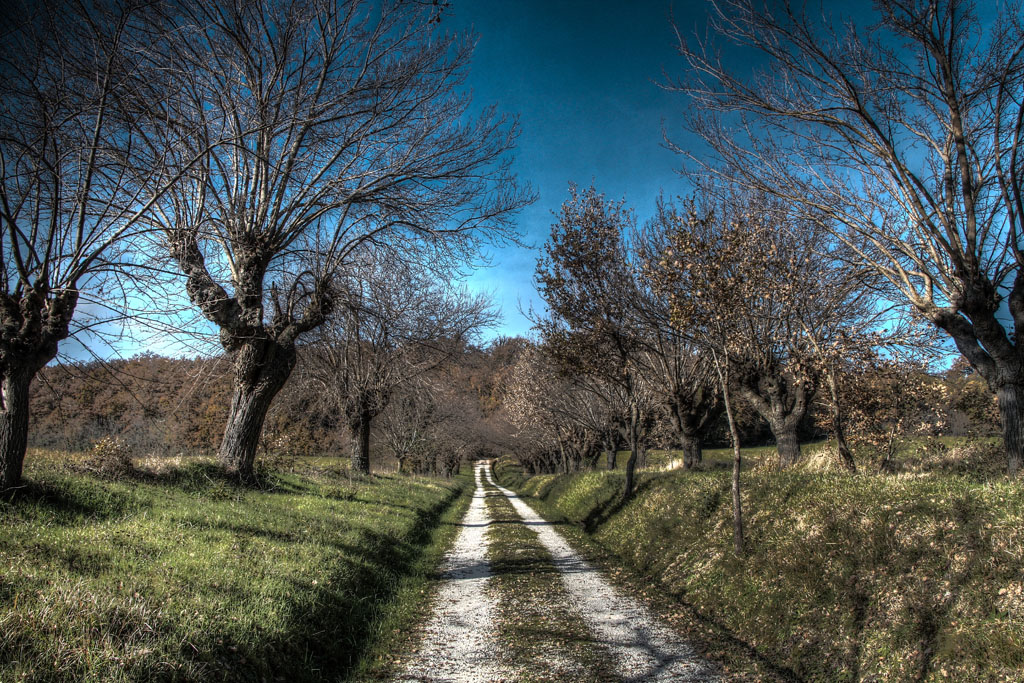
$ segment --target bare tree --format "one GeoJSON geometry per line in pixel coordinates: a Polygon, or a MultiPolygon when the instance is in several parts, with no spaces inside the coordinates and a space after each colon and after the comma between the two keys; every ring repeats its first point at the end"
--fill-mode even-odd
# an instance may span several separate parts
{"type": "Polygon", "coordinates": [[[1021,223],[1024,218],[1020,152],[1024,121],[1024,30],[1018,3],[1003,4],[984,22],[968,0],[892,0],[876,3],[877,22],[865,27],[831,21],[825,14],[785,0],[766,8],[750,0],[716,1],[710,28],[719,38],[757,50],[768,59],[764,69],[747,79],[723,65],[717,46],[682,40],[679,46],[691,69],[685,79],[674,85],[691,97],[693,116],[691,126],[711,146],[720,165],[690,156],[708,171],[721,169],[806,211],[828,217],[837,235],[925,318],[951,336],[958,349],[998,395],[1010,473],[1018,471],[1024,459],[1024,359],[1016,333],[1024,322],[1024,278],[1022,274],[1021,223]]]}
{"type": "Polygon", "coordinates": [[[763,234],[747,229],[743,222],[709,211],[699,212],[694,202],[689,202],[682,212],[671,210],[662,212],[661,216],[666,234],[661,254],[650,254],[645,269],[654,286],[669,299],[673,324],[683,334],[710,354],[719,385],[733,448],[732,495],[734,552],[742,556],[745,546],[741,495],[742,451],[735,413],[736,370],[752,355],[746,332],[750,320],[742,312],[745,302],[757,300],[764,289],[762,275],[765,271],[763,234]]]}
{"type": "Polygon", "coordinates": [[[434,383],[427,381],[413,381],[405,384],[390,402],[381,417],[381,433],[384,444],[398,462],[399,472],[407,472],[417,469],[415,464],[425,460],[432,445],[432,434],[438,424],[443,425],[451,419],[452,415],[444,409],[444,405],[436,399],[434,383]]]}
{"type": "Polygon", "coordinates": [[[637,361],[641,346],[634,313],[638,298],[636,276],[622,236],[635,227],[635,218],[622,202],[610,202],[592,186],[583,192],[571,185],[569,199],[562,206],[536,270],[537,289],[548,307],[548,315],[535,322],[545,346],[564,368],[599,376],[610,385],[614,385],[627,397],[628,413],[626,420],[630,453],[626,466],[625,496],[632,494],[635,469],[641,445],[643,418],[644,377],[638,372],[637,361]]]}
{"type": "Polygon", "coordinates": [[[37,372],[57,356],[59,342],[122,312],[126,280],[141,258],[129,245],[145,209],[174,179],[170,173],[142,191],[131,181],[134,173],[151,173],[153,159],[135,154],[133,131],[119,105],[135,95],[142,74],[135,50],[141,37],[137,3],[49,1],[8,5],[0,18],[0,250],[2,254],[0,318],[0,492],[19,485],[28,435],[29,387],[37,372]]]}
{"type": "Polygon", "coordinates": [[[296,364],[296,341],[321,325],[338,304],[340,270],[366,242],[387,247],[409,259],[428,259],[440,272],[476,255],[482,242],[514,238],[509,216],[531,198],[516,185],[507,165],[517,130],[512,122],[487,108],[475,121],[468,114],[469,98],[458,91],[471,57],[472,40],[438,32],[438,4],[347,0],[174,1],[159,19],[173,30],[151,52],[163,75],[139,107],[149,126],[146,144],[157,154],[171,156],[166,173],[174,174],[200,148],[210,151],[151,214],[169,256],[185,278],[189,299],[219,331],[221,345],[234,361],[235,391],[219,454],[227,470],[251,480],[258,439],[268,407],[296,364]]]}
{"type": "Polygon", "coordinates": [[[681,335],[661,329],[643,355],[644,368],[652,374],[649,383],[656,391],[669,419],[677,442],[683,453],[683,468],[690,469],[701,463],[704,441],[722,414],[724,407],[713,364],[703,351],[681,335]]]}
{"type": "Polygon", "coordinates": [[[319,328],[315,341],[304,352],[307,373],[314,380],[325,400],[343,414],[354,441],[352,470],[367,473],[370,467],[370,440],[373,420],[386,408],[397,388],[419,378],[460,355],[468,342],[496,320],[487,296],[472,294],[447,282],[437,280],[433,274],[385,252],[379,251],[351,269],[340,280],[344,293],[326,323],[319,328]]]}
{"type": "MultiPolygon", "coordinates": [[[[542,346],[533,346],[522,353],[514,367],[506,387],[505,401],[511,420],[518,430],[520,460],[530,464],[532,472],[567,472],[593,465],[599,456],[601,447],[609,444],[608,433],[619,426],[621,410],[629,401],[616,402],[622,398],[617,385],[610,385],[592,374],[573,373],[565,369],[557,358],[542,346]]],[[[610,453],[614,457],[614,441],[610,453]]]]}
{"type": "MultiPolygon", "coordinates": [[[[649,381],[666,409],[683,455],[683,469],[690,469],[702,461],[703,441],[725,410],[711,356],[685,334],[681,333],[672,319],[672,301],[668,292],[650,280],[651,270],[644,269],[644,281],[648,286],[642,287],[642,299],[637,306],[637,318],[644,332],[641,341],[643,345],[642,366],[651,377],[649,381]]],[[[662,199],[658,199],[656,215],[634,238],[634,248],[640,263],[657,262],[670,247],[667,241],[672,222],[677,219],[672,208],[662,199]]]]}
{"type": "Polygon", "coordinates": [[[473,388],[459,370],[478,349],[472,349],[451,364],[406,383],[397,389],[385,412],[380,416],[379,425],[384,444],[398,462],[400,472],[440,475],[450,477],[457,473],[461,461],[484,456],[488,451],[493,435],[473,388]]]}

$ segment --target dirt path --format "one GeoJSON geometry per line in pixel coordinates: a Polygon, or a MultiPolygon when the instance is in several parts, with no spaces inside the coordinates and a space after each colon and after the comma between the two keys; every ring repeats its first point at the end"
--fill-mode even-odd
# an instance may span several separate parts
{"type": "MultiPolygon", "coordinates": [[[[473,681],[568,680],[563,673],[555,678],[534,675],[545,663],[535,662],[524,670],[514,670],[501,662],[508,662],[508,643],[498,642],[494,602],[496,597],[488,579],[493,575],[488,560],[488,527],[492,523],[486,505],[485,477],[492,496],[501,493],[551,557],[547,572],[556,570],[562,584],[552,602],[567,602],[590,634],[588,641],[599,659],[609,663],[609,679],[627,681],[717,681],[713,668],[635,600],[614,589],[596,570],[584,562],[552,525],[535,513],[521,498],[494,483],[487,463],[476,465],[476,489],[460,533],[443,566],[443,581],[436,602],[435,614],[426,627],[424,639],[414,659],[398,681],[473,681]]],[[[544,651],[546,644],[540,643],[537,651],[544,651]]],[[[556,670],[554,661],[547,663],[556,670]]]]}
{"type": "Polygon", "coordinates": [[[446,555],[442,569],[442,584],[437,598],[435,613],[425,629],[424,639],[414,660],[398,680],[409,681],[495,682],[516,680],[514,676],[499,665],[496,654],[501,651],[495,637],[493,601],[487,590],[491,572],[487,556],[486,534],[490,521],[485,502],[485,491],[482,480],[486,465],[480,462],[475,468],[476,486],[471,504],[461,524],[462,528],[451,551],[446,555]]]}
{"type": "Polygon", "coordinates": [[[635,600],[616,591],[597,571],[580,558],[557,531],[514,493],[496,485],[488,468],[486,474],[488,481],[507,497],[523,521],[537,533],[540,541],[551,555],[566,589],[596,641],[609,650],[619,674],[624,681],[706,681],[715,679],[712,668],[698,656],[690,646],[680,640],[671,630],[657,622],[645,608],[635,600]]]}

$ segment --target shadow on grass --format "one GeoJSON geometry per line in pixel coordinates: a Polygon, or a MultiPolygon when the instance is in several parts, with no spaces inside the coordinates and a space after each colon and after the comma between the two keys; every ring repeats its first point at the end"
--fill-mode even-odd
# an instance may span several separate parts
{"type": "Polygon", "coordinates": [[[592,508],[581,523],[585,531],[589,534],[595,531],[611,518],[621,511],[626,505],[651,487],[656,480],[656,474],[638,478],[630,497],[620,494],[592,508]]]}
{"type": "Polygon", "coordinates": [[[951,613],[979,566],[986,542],[980,533],[981,515],[974,502],[963,499],[954,502],[953,512],[956,522],[964,531],[969,560],[958,570],[954,570],[951,564],[947,569],[944,577],[949,583],[949,588],[937,600],[931,591],[923,588],[909,601],[911,611],[915,614],[920,656],[918,663],[917,680],[926,680],[932,672],[934,659],[939,650],[941,629],[950,622],[951,613]]]}
{"type": "Polygon", "coordinates": [[[48,481],[27,481],[14,490],[8,501],[0,501],[0,512],[17,509],[20,513],[52,517],[53,522],[67,524],[80,522],[84,518],[104,519],[123,515],[139,509],[141,503],[131,495],[86,481],[66,478],[48,481]]]}
{"type": "Polygon", "coordinates": [[[788,681],[800,681],[805,680],[792,669],[779,663],[772,658],[763,654],[752,644],[738,637],[723,623],[713,617],[702,612],[678,594],[672,594],[675,598],[673,608],[682,607],[693,622],[699,625],[702,640],[706,651],[709,646],[738,652],[756,662],[779,680],[788,681]]]}
{"type": "Polygon", "coordinates": [[[212,645],[203,657],[204,663],[213,670],[215,678],[227,680],[277,680],[300,681],[345,680],[370,642],[382,607],[393,595],[403,576],[409,575],[444,511],[455,502],[461,492],[458,488],[436,505],[422,513],[410,532],[399,538],[362,528],[358,547],[340,547],[337,565],[315,583],[293,582],[290,599],[281,618],[287,625],[275,637],[263,638],[256,634],[246,642],[231,642],[223,637],[210,636],[212,645]]]}

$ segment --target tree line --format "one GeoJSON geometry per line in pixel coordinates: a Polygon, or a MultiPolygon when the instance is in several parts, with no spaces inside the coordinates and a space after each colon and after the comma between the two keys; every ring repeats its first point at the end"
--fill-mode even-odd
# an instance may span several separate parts
{"type": "MultiPolygon", "coordinates": [[[[445,283],[485,245],[518,239],[510,219],[533,195],[509,172],[510,154],[518,133],[515,120],[487,107],[476,113],[461,86],[471,57],[473,38],[438,29],[445,6],[439,3],[320,0],[243,2],[52,0],[14,4],[0,20],[0,250],[3,254],[3,293],[0,314],[0,491],[12,490],[20,481],[28,435],[30,385],[71,334],[102,330],[104,320],[121,319],[175,329],[191,314],[196,332],[214,332],[234,375],[218,455],[226,470],[244,481],[253,481],[255,460],[268,410],[296,367],[301,340],[328,326],[352,330],[364,272],[393,264],[445,283]]],[[[453,341],[475,322],[455,320],[445,295],[434,296],[439,336],[454,328],[453,341]]],[[[474,305],[464,298],[453,305],[471,318],[474,305]]],[[[366,420],[366,404],[353,419],[366,420]]]]}
{"type": "Polygon", "coordinates": [[[680,450],[684,469],[700,466],[704,444],[732,445],[734,488],[738,504],[742,444],[774,443],[780,469],[801,460],[801,441],[833,439],[837,464],[851,472],[859,467],[885,471],[899,442],[910,435],[989,434],[999,427],[997,400],[981,376],[962,359],[937,376],[931,362],[945,356],[934,335],[905,311],[887,306],[871,273],[847,267],[842,246],[816,225],[796,221],[768,196],[741,190],[720,201],[690,199],[677,206],[659,199],[655,216],[641,227],[623,202],[611,201],[594,188],[572,190],[558,215],[535,272],[546,309],[534,317],[538,338],[520,357],[513,370],[507,395],[510,418],[520,431],[519,456],[528,472],[563,472],[598,466],[603,453],[613,469],[618,450],[627,450],[624,496],[632,492],[636,468],[650,448],[680,450]]]}
{"type": "Polygon", "coordinates": [[[1024,129],[1024,23],[1017,3],[982,11],[972,3],[956,0],[875,3],[871,22],[858,22],[798,3],[713,0],[707,35],[690,38],[677,29],[685,69],[679,79],[662,85],[686,97],[688,143],[665,138],[687,161],[682,171],[693,192],[675,201],[658,199],[655,217],[640,227],[624,202],[609,201],[599,190],[571,188],[537,266],[536,282],[546,308],[535,316],[541,345],[533,364],[560,375],[575,397],[539,405],[524,399],[536,393],[531,367],[520,368],[520,425],[527,426],[540,410],[550,418],[546,449],[621,438],[628,449],[624,493],[629,496],[653,405],[670,416],[686,465],[700,461],[700,444],[719,415],[725,414],[734,455],[732,488],[736,552],[743,553],[740,410],[752,410],[772,430],[781,468],[800,460],[799,428],[817,402],[843,468],[858,469],[849,440],[874,433],[884,467],[902,418],[887,402],[912,404],[926,387],[906,371],[949,340],[996,398],[1009,475],[1015,475],[1024,461],[1023,355],[1015,332],[1024,321],[1020,140],[1024,129]],[[730,46],[755,54],[752,69],[727,63],[730,46]]]}
{"type": "MultiPolygon", "coordinates": [[[[388,397],[370,422],[368,433],[353,427],[344,405],[358,404],[361,390],[342,395],[338,386],[329,394],[322,390],[322,369],[310,369],[317,361],[318,349],[300,345],[298,366],[269,411],[257,446],[258,456],[282,464],[299,457],[349,458],[372,468],[441,476],[452,475],[460,462],[473,458],[493,457],[515,449],[512,425],[507,420],[503,397],[505,378],[527,342],[514,338],[499,338],[485,345],[462,343],[454,351],[446,347],[444,361],[390,388],[388,397]]],[[[98,361],[45,367],[33,385],[29,447],[88,453],[99,444],[113,442],[134,458],[213,456],[230,406],[232,387],[231,363],[229,357],[170,358],[146,353],[128,360],[98,361]]]]}
{"type": "MultiPolygon", "coordinates": [[[[471,38],[438,31],[445,3],[369,3],[342,0],[108,3],[56,1],[24,5],[4,16],[0,152],[4,296],[0,316],[2,490],[17,486],[27,441],[30,385],[64,339],[112,314],[163,325],[177,308],[196,314],[196,329],[214,332],[234,377],[218,453],[227,471],[250,482],[266,416],[303,356],[303,379],[345,424],[356,470],[367,469],[371,436],[391,407],[415,421],[431,403],[397,400],[419,377],[437,377],[493,315],[485,302],[445,283],[487,243],[516,240],[511,217],[533,197],[509,171],[516,121],[487,108],[475,117],[460,86],[471,56],[471,38]]],[[[871,23],[856,23],[783,0],[766,7],[750,0],[715,0],[706,40],[678,34],[683,73],[663,86],[680,93],[693,145],[666,133],[667,142],[684,156],[689,195],[657,199],[655,217],[639,226],[630,208],[594,189],[571,188],[537,266],[536,283],[546,308],[533,316],[539,344],[524,344],[507,376],[506,410],[521,432],[517,447],[527,461],[549,468],[626,448],[626,494],[647,443],[667,424],[687,466],[700,462],[702,445],[723,423],[734,451],[734,495],[739,548],[741,441],[758,420],[769,429],[783,468],[801,459],[801,433],[810,417],[835,440],[841,466],[855,471],[854,442],[868,438],[887,454],[910,409],[936,387],[922,371],[932,350],[952,341],[964,359],[959,380],[983,381],[995,396],[1009,474],[1019,472],[1024,452],[1024,363],[1015,330],[1024,319],[1019,141],[1024,127],[1024,29],[1018,4],[981,9],[963,0],[877,3],[871,23]],[[723,61],[735,45],[759,55],[752,70],[723,61]]],[[[985,399],[977,397],[970,412],[989,420],[985,399]]]]}

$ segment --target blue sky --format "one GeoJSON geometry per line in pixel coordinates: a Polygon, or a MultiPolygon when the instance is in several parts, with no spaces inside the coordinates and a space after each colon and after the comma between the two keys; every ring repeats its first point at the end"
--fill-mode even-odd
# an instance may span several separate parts
{"type": "MultiPolygon", "coordinates": [[[[548,236],[554,213],[567,197],[570,181],[585,187],[592,183],[612,199],[625,199],[641,221],[653,214],[654,202],[660,190],[671,196],[686,192],[678,172],[683,160],[664,146],[662,126],[678,141],[685,99],[657,86],[665,81],[664,72],[675,76],[683,70],[670,20],[671,11],[681,30],[690,34],[705,22],[705,2],[646,0],[634,2],[587,2],[579,0],[528,0],[513,2],[494,0],[455,0],[443,21],[453,31],[473,30],[479,36],[469,80],[477,107],[496,103],[503,112],[519,114],[521,130],[514,167],[520,179],[530,183],[540,198],[518,216],[524,240],[538,248],[548,236]]],[[[478,270],[468,281],[472,288],[493,293],[505,321],[492,335],[527,334],[530,325],[517,309],[538,305],[532,281],[537,249],[510,247],[492,251],[492,267],[478,270]]]]}
{"type": "MultiPolygon", "coordinates": [[[[491,267],[478,269],[467,281],[472,290],[491,292],[503,315],[503,322],[484,336],[528,334],[530,325],[518,309],[539,306],[532,280],[536,258],[571,182],[586,186],[592,183],[612,199],[626,199],[641,221],[652,215],[655,199],[662,188],[670,196],[686,191],[677,172],[683,160],[663,146],[662,126],[679,135],[685,101],[682,95],[665,91],[656,85],[665,81],[663,70],[678,76],[684,64],[676,51],[670,14],[673,10],[680,29],[690,33],[704,22],[706,3],[702,0],[624,0],[452,0],[441,24],[442,31],[475,33],[478,39],[467,84],[477,109],[496,104],[503,113],[519,115],[521,129],[514,166],[519,178],[533,187],[539,200],[518,215],[519,228],[528,247],[506,247],[490,251],[491,267]]],[[[176,355],[219,351],[214,335],[204,341],[169,335],[165,329],[155,333],[136,324],[128,338],[114,341],[87,336],[92,354],[73,338],[61,345],[63,357],[80,360],[117,355],[130,356],[144,349],[176,355]]]]}

